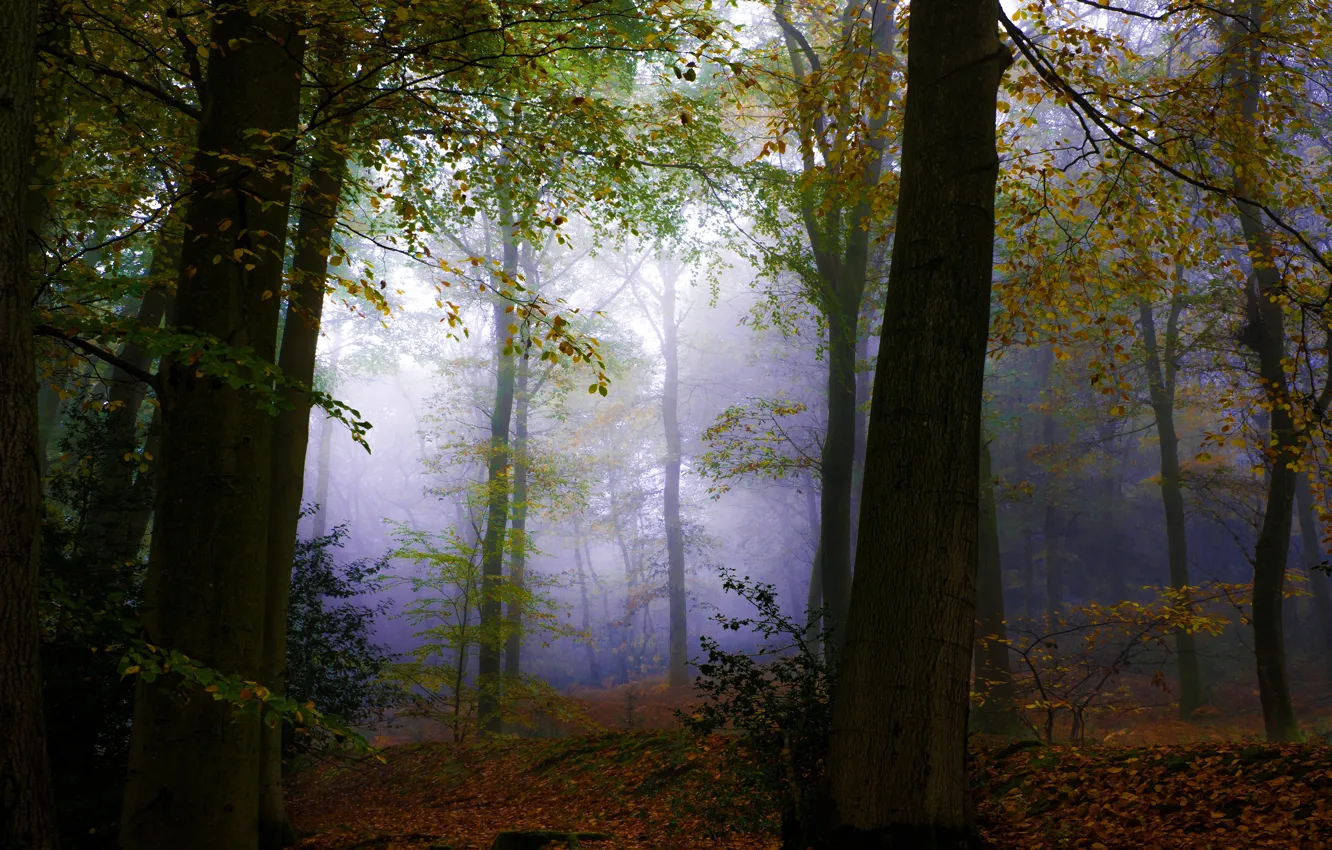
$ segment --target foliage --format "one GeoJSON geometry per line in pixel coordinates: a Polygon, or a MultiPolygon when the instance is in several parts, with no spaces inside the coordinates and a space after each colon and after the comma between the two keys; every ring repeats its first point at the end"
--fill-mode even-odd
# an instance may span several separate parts
{"type": "MultiPolygon", "coordinates": [[[[393,658],[387,647],[372,642],[375,620],[389,611],[392,604],[385,599],[376,604],[358,604],[354,601],[382,590],[388,559],[360,559],[344,564],[336,564],[331,550],[343,547],[348,534],[346,526],[337,526],[326,537],[297,541],[288,609],[287,669],[286,694],[300,704],[315,703],[321,711],[344,719],[350,725],[361,725],[380,718],[403,698],[400,688],[385,678],[393,658]]],[[[330,744],[329,736],[316,728],[313,735],[294,737],[291,746],[298,750],[309,750],[330,744]]]]}
{"type": "MultiPolygon", "coordinates": [[[[812,811],[814,786],[821,776],[831,725],[830,697],[835,672],[829,661],[815,650],[810,629],[793,621],[781,610],[775,587],[723,569],[723,589],[741,597],[755,608],[754,617],[713,616],[723,629],[738,632],[745,629],[763,639],[756,652],[726,650],[710,635],[699,638],[707,659],[698,666],[697,688],[704,701],[691,710],[676,712],[685,728],[700,736],[730,729],[744,734],[744,746],[750,750],[768,788],[783,800],[783,833],[799,835],[812,811]]],[[[821,612],[807,612],[807,616],[823,623],[821,612]]],[[[819,635],[821,645],[828,645],[829,632],[819,635]]]]}
{"type": "Polygon", "coordinates": [[[730,406],[717,415],[716,420],[700,435],[708,450],[698,459],[703,474],[712,481],[708,491],[715,498],[731,489],[733,480],[750,477],[780,482],[804,473],[817,476],[822,443],[819,425],[806,422],[808,409],[802,402],[779,398],[773,399],[752,398],[741,404],[730,406]]]}
{"type": "Polygon", "coordinates": [[[1009,623],[1007,639],[987,635],[980,640],[999,640],[1009,647],[1016,664],[1014,679],[1020,702],[1044,741],[1054,743],[1059,722],[1066,714],[1069,722],[1068,741],[1083,742],[1092,718],[1139,711],[1146,707],[1127,679],[1130,673],[1152,669],[1151,684],[1167,695],[1169,691],[1162,668],[1170,652],[1169,637],[1181,631],[1219,635],[1230,622],[1223,609],[1243,605],[1250,589],[1245,585],[1214,583],[1198,587],[1155,588],[1155,598],[1146,602],[1127,600],[1107,605],[1091,602],[1073,607],[1059,614],[1055,621],[1019,620],[1009,623]]]}
{"type": "MultiPolygon", "coordinates": [[[[418,628],[413,635],[421,642],[408,653],[409,658],[391,665],[390,675],[408,691],[401,715],[425,717],[445,725],[455,742],[463,742],[476,732],[481,688],[493,687],[499,696],[499,712],[506,722],[524,727],[544,718],[580,722],[580,716],[567,701],[535,676],[506,677],[501,681],[482,681],[475,672],[475,657],[484,643],[503,647],[515,628],[507,617],[483,628],[480,617],[482,570],[481,537],[473,533],[470,541],[452,527],[440,534],[429,534],[395,523],[393,535],[398,545],[388,557],[416,565],[416,574],[394,577],[392,585],[410,588],[412,596],[400,616],[418,628]]],[[[546,642],[563,637],[585,638],[581,633],[561,621],[558,604],[536,574],[529,572],[521,589],[506,581],[497,589],[503,604],[521,603],[524,615],[519,634],[546,642]]]]}

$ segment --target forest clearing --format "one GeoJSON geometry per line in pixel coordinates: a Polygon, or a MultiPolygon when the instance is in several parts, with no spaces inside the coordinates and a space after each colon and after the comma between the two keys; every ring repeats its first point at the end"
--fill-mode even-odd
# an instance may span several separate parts
{"type": "Polygon", "coordinates": [[[1332,42],[1327,0],[0,0],[0,850],[767,848],[771,850],[1110,850],[1271,847],[1332,850],[1332,42]]]}
{"type": "MultiPolygon", "coordinates": [[[[334,761],[302,768],[293,782],[289,804],[304,847],[337,850],[361,847],[487,850],[500,830],[545,830],[601,834],[605,839],[582,846],[613,848],[722,848],[764,850],[781,847],[775,805],[738,740],[730,735],[701,739],[659,729],[655,731],[613,731],[550,739],[511,739],[471,745],[380,739],[384,760],[334,761]]],[[[1261,716],[1250,715],[1246,726],[1187,727],[1164,717],[1127,720],[1112,744],[1079,747],[988,739],[973,742],[970,758],[971,792],[982,835],[997,850],[1136,848],[1155,850],[1268,847],[1321,850],[1332,845],[1332,807],[1325,790],[1332,786],[1332,748],[1324,744],[1273,746],[1260,742],[1261,716]]],[[[681,702],[649,684],[643,690],[638,724],[663,716],[652,707],[681,702]]],[[[608,727],[627,722],[607,709],[608,727]]]]}

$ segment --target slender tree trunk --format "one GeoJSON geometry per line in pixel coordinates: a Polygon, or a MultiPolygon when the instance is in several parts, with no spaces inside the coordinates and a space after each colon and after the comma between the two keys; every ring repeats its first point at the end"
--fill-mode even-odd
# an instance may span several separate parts
{"type": "Polygon", "coordinates": [[[1329,576],[1317,568],[1325,559],[1307,474],[1299,475],[1297,482],[1296,501],[1299,514],[1303,561],[1309,576],[1313,605],[1322,635],[1322,645],[1317,649],[1328,678],[1332,683],[1332,653],[1327,649],[1332,646],[1332,595],[1329,591],[1329,576]]]}
{"type": "Polygon", "coordinates": [[[58,843],[42,708],[42,678],[39,667],[40,638],[37,593],[42,495],[38,440],[36,371],[32,329],[32,294],[24,223],[34,122],[35,51],[38,7],[34,0],[16,0],[6,5],[6,20],[0,27],[0,436],[0,584],[0,731],[0,846],[25,850],[53,850],[58,843]]]}
{"type": "Polygon", "coordinates": [[[1042,417],[1042,441],[1047,467],[1044,477],[1043,497],[1044,503],[1043,528],[1045,583],[1045,615],[1047,624],[1053,624],[1057,619],[1062,600],[1060,552],[1061,519],[1059,514],[1054,485],[1056,475],[1051,468],[1057,427],[1053,412],[1054,398],[1052,381],[1054,357],[1052,345],[1047,345],[1041,355],[1042,389],[1049,394],[1042,417]]]}
{"type": "Polygon", "coordinates": [[[584,556],[581,544],[579,530],[576,525],[574,545],[574,553],[581,600],[581,628],[585,636],[584,645],[591,683],[595,686],[601,685],[601,676],[592,631],[588,588],[584,565],[584,556]]]}
{"type": "MultiPolygon", "coordinates": [[[[180,651],[214,669],[256,680],[261,673],[273,422],[249,391],[202,372],[182,355],[162,368],[163,457],[142,617],[148,639],[157,646],[180,651]]],[[[217,46],[209,60],[193,181],[175,310],[178,327],[213,336],[231,346],[249,347],[260,360],[273,362],[291,186],[290,154],[297,126],[303,41],[289,22],[250,14],[245,7],[226,6],[213,18],[209,40],[217,46]]],[[[123,850],[189,847],[198,850],[234,850],[257,845],[260,774],[258,718],[234,716],[232,706],[197,693],[185,702],[160,682],[137,684],[129,773],[120,830],[123,850]]],[[[266,380],[261,372],[244,376],[255,383],[266,380]]]]}
{"type": "Polygon", "coordinates": [[[827,428],[820,460],[821,485],[820,496],[820,540],[822,592],[827,626],[833,630],[830,651],[843,644],[852,583],[851,560],[851,502],[854,464],[856,408],[855,343],[856,311],[842,311],[842,315],[831,317],[829,323],[827,396],[828,414],[827,428]]]}
{"type": "MultiPolygon", "coordinates": [[[[347,170],[345,152],[348,130],[344,123],[324,129],[325,136],[317,141],[301,196],[286,317],[278,365],[284,378],[309,388],[313,383],[332,240],[347,170]]],[[[270,502],[267,548],[262,683],[277,695],[286,692],[287,648],[287,615],[297,532],[300,517],[311,408],[310,396],[294,387],[285,391],[287,407],[279,412],[273,424],[270,502]]],[[[295,844],[298,838],[285,812],[282,782],[282,724],[270,726],[261,727],[260,850],[270,850],[295,844]]]]}
{"type": "Polygon", "coordinates": [[[668,560],[669,650],[668,684],[673,688],[688,685],[687,628],[687,603],[685,581],[685,548],[680,506],[681,450],[681,433],[678,416],[679,369],[678,352],[678,321],[676,317],[676,287],[683,267],[677,260],[666,260],[657,264],[663,284],[660,302],[660,318],[662,329],[662,352],[665,363],[662,408],[666,446],[664,477],[664,515],[668,560]]]}
{"type": "MultiPolygon", "coordinates": [[[[1256,189],[1246,177],[1254,171],[1253,150],[1252,138],[1247,138],[1247,150],[1236,156],[1234,181],[1241,227],[1253,266],[1245,289],[1247,317],[1253,349],[1257,356],[1263,388],[1270,405],[1268,450],[1270,462],[1266,503],[1254,553],[1253,620],[1257,674],[1266,734],[1270,741],[1296,741],[1301,736],[1292,705],[1286,659],[1282,609],[1296,485],[1296,467],[1303,452],[1304,436],[1293,419],[1289,386],[1285,370],[1286,340],[1281,273],[1260,208],[1239,198],[1254,198],[1256,189]]],[[[1236,35],[1232,59],[1242,75],[1237,87],[1240,127],[1249,136],[1257,135],[1261,77],[1261,49],[1255,37],[1245,30],[1236,35]]],[[[1249,6],[1249,15],[1235,24],[1259,29],[1265,16],[1262,3],[1255,0],[1249,6]]]]}
{"type": "Polygon", "coordinates": [[[819,545],[819,535],[820,525],[815,493],[813,475],[806,478],[805,492],[806,504],[811,536],[815,543],[815,551],[812,559],[806,604],[806,639],[811,653],[816,656],[822,654],[822,644],[821,637],[822,619],[817,613],[823,606],[822,589],[822,555],[819,545]]]}
{"type": "MultiPolygon", "coordinates": [[[[1176,330],[1181,304],[1179,295],[1172,295],[1167,324],[1164,365],[1158,344],[1152,306],[1144,301],[1139,304],[1140,320],[1144,341],[1149,394],[1159,435],[1161,488],[1165,519],[1171,588],[1179,589],[1189,585],[1186,528],[1174,410],[1176,330]]],[[[1174,637],[1180,680],[1180,719],[1190,720],[1202,703],[1202,686],[1194,635],[1180,630],[1174,637]]]]}
{"type": "Polygon", "coordinates": [[[900,200],[868,438],[859,556],[834,700],[822,842],[826,848],[962,848],[979,843],[971,821],[965,762],[972,646],[974,642],[982,388],[987,345],[994,232],[994,197],[998,168],[994,129],[998,83],[1011,58],[997,35],[997,3],[968,0],[916,0],[911,4],[900,200]]]}
{"type": "MultiPolygon", "coordinates": [[[[107,393],[106,442],[97,460],[97,487],[89,510],[82,542],[88,561],[108,566],[118,565],[136,559],[143,541],[142,526],[131,518],[146,507],[141,501],[152,496],[150,489],[135,487],[141,461],[135,455],[139,446],[138,431],[139,416],[148,388],[123,368],[115,367],[107,393]]],[[[170,309],[172,298],[170,278],[178,275],[182,233],[177,218],[182,211],[172,213],[159,232],[149,271],[153,283],[145,294],[138,311],[137,322],[143,328],[158,329],[170,309]]],[[[152,357],[136,343],[129,343],[118,353],[121,359],[143,371],[149,370],[152,357]]]]}
{"type": "Polygon", "coordinates": [[[855,555],[855,544],[858,537],[861,500],[862,496],[870,389],[872,373],[860,368],[860,364],[867,362],[869,357],[869,329],[863,333],[857,332],[856,359],[856,406],[854,432],[850,520],[851,566],[854,573],[855,555]]]}
{"type": "Polygon", "coordinates": [[[529,411],[530,407],[529,388],[530,367],[528,359],[524,358],[517,363],[513,463],[513,502],[509,538],[511,551],[509,580],[512,587],[512,593],[507,608],[508,632],[504,655],[505,674],[507,678],[516,679],[521,671],[522,623],[527,543],[526,528],[529,494],[528,471],[529,411]]]}
{"type": "MultiPolygon", "coordinates": [[[[483,543],[481,623],[478,657],[478,715],[482,734],[498,734],[502,727],[500,701],[502,684],[500,680],[503,643],[503,610],[501,592],[510,497],[510,452],[509,437],[514,404],[516,369],[512,338],[508,331],[510,316],[505,310],[506,302],[497,296],[493,307],[493,319],[495,327],[496,385],[488,455],[487,504],[487,520],[483,543]]],[[[512,223],[506,220],[500,224],[504,232],[503,270],[511,278],[517,274],[517,245],[512,230],[512,223]]]]}
{"type": "MultiPolygon", "coordinates": [[[[332,439],[334,434],[333,419],[324,413],[320,417],[319,440],[319,449],[317,457],[315,491],[315,511],[313,519],[313,537],[317,539],[325,537],[328,532],[328,505],[331,468],[332,439]]],[[[336,331],[331,341],[329,357],[329,372],[335,376],[339,367],[340,346],[336,331]]]]}
{"type": "Polygon", "coordinates": [[[976,590],[976,637],[974,655],[975,679],[974,691],[981,697],[975,713],[975,729],[987,734],[1017,737],[1025,732],[1017,710],[1007,637],[1002,571],[990,449],[988,441],[981,445],[980,464],[980,486],[981,490],[978,570],[976,590]]]}

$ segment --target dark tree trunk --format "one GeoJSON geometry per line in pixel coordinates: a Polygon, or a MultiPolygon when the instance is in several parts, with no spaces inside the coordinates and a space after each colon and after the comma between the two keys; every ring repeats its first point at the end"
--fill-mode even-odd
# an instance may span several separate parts
{"type": "Polygon", "coordinates": [[[997,3],[971,0],[916,0],[911,5],[900,201],[868,437],[859,555],[833,707],[822,846],[829,848],[956,848],[974,846],[965,763],[972,646],[974,642],[982,388],[987,345],[994,232],[994,198],[998,167],[994,129],[998,83],[1011,58],[997,36],[997,3]]]}
{"type": "Polygon", "coordinates": [[[1007,639],[1003,581],[990,449],[989,442],[981,445],[980,464],[980,485],[981,491],[976,598],[975,684],[974,689],[980,699],[974,721],[976,730],[988,734],[1017,737],[1025,731],[1018,714],[1007,639]]]}
{"type": "MultiPolygon", "coordinates": [[[[89,510],[82,542],[87,549],[84,561],[107,566],[119,565],[136,558],[143,542],[143,526],[134,517],[148,507],[143,501],[152,497],[150,488],[136,486],[140,461],[135,455],[139,446],[138,421],[148,387],[118,365],[114,370],[107,393],[106,442],[97,460],[97,486],[89,510]]],[[[178,274],[182,234],[177,218],[183,211],[173,211],[159,232],[149,271],[153,283],[145,294],[138,311],[137,322],[141,327],[157,329],[162,323],[171,308],[173,279],[178,274]]],[[[119,353],[120,360],[148,372],[152,357],[136,343],[128,343],[119,353]]]]}
{"type": "MultiPolygon", "coordinates": [[[[1254,169],[1237,167],[1253,164],[1237,158],[1235,178],[1236,206],[1253,267],[1245,288],[1246,312],[1263,388],[1270,405],[1268,452],[1270,467],[1263,519],[1255,546],[1252,619],[1258,684],[1267,738],[1272,741],[1296,741],[1301,736],[1292,705],[1286,659],[1282,609],[1296,485],[1296,471],[1305,440],[1291,413],[1292,400],[1285,370],[1286,340],[1282,299],[1284,285],[1261,209],[1237,198],[1254,198],[1256,188],[1244,177],[1254,169]]],[[[1237,34],[1231,57],[1241,76],[1235,89],[1238,99],[1240,127],[1246,138],[1243,156],[1254,157],[1252,136],[1257,133],[1262,61],[1257,40],[1244,29],[1237,34]]],[[[1259,28],[1265,16],[1262,4],[1253,0],[1248,18],[1239,19],[1235,26],[1259,28]]]]}
{"type": "Polygon", "coordinates": [[[660,301],[660,318],[662,334],[662,352],[665,363],[662,410],[666,445],[664,477],[664,516],[668,561],[669,651],[668,683],[672,688],[688,685],[687,630],[687,603],[685,581],[685,548],[680,506],[681,451],[681,433],[678,416],[679,370],[678,351],[678,321],[676,315],[676,288],[682,268],[678,261],[669,260],[658,263],[663,285],[660,301]]]}
{"type": "MultiPolygon", "coordinates": [[[[250,391],[202,372],[183,355],[163,364],[160,392],[163,420],[161,469],[142,619],[148,639],[157,646],[178,650],[212,668],[254,680],[261,675],[273,422],[250,391]]],[[[209,63],[187,223],[176,302],[176,325],[252,351],[259,360],[273,362],[291,187],[291,151],[297,126],[303,41],[289,22],[251,15],[244,7],[226,6],[213,19],[209,41],[216,45],[209,63]]],[[[157,850],[168,847],[227,850],[257,845],[259,793],[259,723],[256,717],[236,717],[231,706],[198,693],[185,702],[162,680],[138,683],[128,776],[120,838],[124,850],[157,850]]],[[[266,379],[259,370],[243,377],[256,384],[266,379]]]]}
{"type": "MultiPolygon", "coordinates": [[[[313,383],[330,251],[347,170],[344,149],[348,134],[347,125],[333,125],[316,143],[301,196],[288,303],[278,364],[284,378],[307,388],[313,383]]],[[[285,391],[288,408],[281,410],[274,421],[266,573],[262,684],[279,695],[286,691],[287,615],[298,525],[300,520],[311,409],[310,396],[293,386],[285,391]]],[[[295,844],[298,838],[285,813],[282,782],[282,725],[261,727],[260,850],[270,850],[295,844]]]]}
{"type": "Polygon", "coordinates": [[[1329,576],[1317,567],[1324,562],[1324,554],[1307,473],[1297,479],[1296,501],[1301,534],[1302,558],[1308,574],[1314,609],[1323,643],[1317,650],[1329,682],[1332,682],[1332,627],[1332,593],[1329,588],[1329,576]]]}
{"type": "MultiPolygon", "coordinates": [[[[485,734],[497,734],[502,730],[501,697],[501,668],[503,644],[503,610],[501,590],[510,499],[510,432],[514,403],[516,373],[514,351],[515,343],[508,331],[510,316],[505,309],[508,302],[496,295],[493,312],[496,364],[496,384],[488,454],[487,503],[487,520],[482,546],[482,593],[479,649],[478,654],[478,715],[481,731],[485,734]]],[[[518,246],[512,232],[512,222],[501,222],[504,245],[503,270],[511,280],[517,274],[518,246]]]]}
{"type": "Polygon", "coordinates": [[[17,0],[6,5],[5,21],[0,27],[0,436],[0,593],[0,738],[0,846],[25,850],[51,850],[57,846],[57,832],[42,710],[42,679],[39,667],[40,639],[37,592],[42,496],[38,441],[36,371],[32,327],[32,295],[25,228],[31,142],[34,129],[34,92],[38,4],[32,0],[17,0]]]}
{"type": "MultiPolygon", "coordinates": [[[[1171,297],[1164,352],[1159,349],[1152,307],[1148,302],[1139,302],[1140,320],[1144,341],[1149,394],[1159,435],[1161,487],[1165,518],[1170,584],[1175,590],[1189,585],[1186,530],[1177,436],[1174,418],[1177,330],[1181,301],[1177,294],[1171,297]]],[[[1181,631],[1174,635],[1180,682],[1179,716],[1189,721],[1202,703],[1202,686],[1194,635],[1181,631]]]]}

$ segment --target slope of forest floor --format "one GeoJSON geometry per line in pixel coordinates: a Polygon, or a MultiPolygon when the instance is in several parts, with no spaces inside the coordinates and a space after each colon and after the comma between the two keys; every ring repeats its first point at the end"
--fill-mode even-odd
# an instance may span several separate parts
{"type": "MultiPolygon", "coordinates": [[[[289,807],[305,848],[441,848],[486,850],[501,829],[543,829],[604,833],[608,840],[583,845],[592,848],[776,848],[774,802],[759,788],[735,738],[698,741],[677,732],[611,732],[554,739],[514,739],[463,746],[441,743],[395,745],[382,751],[383,761],[367,759],[306,769],[293,781],[289,807]]],[[[973,788],[979,825],[996,850],[1040,850],[1050,848],[1177,850],[1268,847],[1332,850],[1332,747],[1320,744],[1282,746],[1207,742],[1176,746],[1120,747],[981,746],[973,752],[973,788]]]]}

